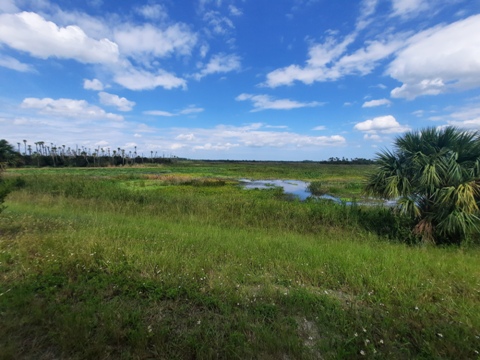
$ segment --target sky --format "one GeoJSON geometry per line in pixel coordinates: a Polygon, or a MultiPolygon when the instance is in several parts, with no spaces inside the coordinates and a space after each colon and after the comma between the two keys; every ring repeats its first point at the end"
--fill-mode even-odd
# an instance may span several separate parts
{"type": "Polygon", "coordinates": [[[0,0],[0,136],[15,146],[25,140],[35,149],[34,143],[40,141],[57,146],[114,149],[120,148],[146,156],[153,154],[199,159],[316,161],[337,157],[372,159],[380,150],[390,148],[393,140],[407,131],[452,125],[466,130],[480,130],[480,0],[135,0],[125,1],[103,0],[0,0]]]}

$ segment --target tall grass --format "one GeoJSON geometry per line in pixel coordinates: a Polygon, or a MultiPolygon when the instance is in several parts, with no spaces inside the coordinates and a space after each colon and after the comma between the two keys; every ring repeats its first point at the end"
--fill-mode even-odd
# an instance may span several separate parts
{"type": "Polygon", "coordinates": [[[210,179],[194,183],[169,181],[132,173],[128,176],[43,175],[23,175],[25,187],[9,195],[6,209],[0,220],[0,317],[0,358],[198,358],[202,359],[221,358],[312,358],[476,358],[479,350],[480,308],[480,269],[478,248],[430,248],[406,245],[402,240],[403,227],[388,209],[366,208],[315,201],[306,202],[288,201],[276,189],[245,191],[230,183],[209,186],[210,179]]]}

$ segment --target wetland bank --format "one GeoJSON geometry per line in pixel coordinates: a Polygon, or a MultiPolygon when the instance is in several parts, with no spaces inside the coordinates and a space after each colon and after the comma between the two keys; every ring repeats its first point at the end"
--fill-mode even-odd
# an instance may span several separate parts
{"type": "Polygon", "coordinates": [[[352,358],[476,358],[480,349],[480,269],[478,244],[467,244],[461,247],[425,247],[416,243],[403,219],[396,216],[387,208],[345,204],[312,199],[302,201],[289,199],[279,188],[246,191],[239,186],[239,179],[287,179],[319,182],[325,193],[346,199],[362,199],[361,185],[364,177],[374,168],[370,165],[328,165],[312,163],[269,163],[180,161],[176,163],[149,167],[9,169],[5,177],[18,185],[7,198],[6,208],[0,216],[0,358],[106,358],[224,359],[267,358],[311,359],[352,358]]]}

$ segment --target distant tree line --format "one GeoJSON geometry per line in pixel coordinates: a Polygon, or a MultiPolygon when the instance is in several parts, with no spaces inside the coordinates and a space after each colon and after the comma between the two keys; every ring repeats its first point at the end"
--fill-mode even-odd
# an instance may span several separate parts
{"type": "MultiPolygon", "coordinates": [[[[25,166],[48,167],[95,167],[116,166],[140,164],[154,164],[171,163],[181,158],[171,154],[166,156],[165,154],[160,155],[155,151],[151,151],[149,155],[145,156],[137,152],[137,147],[135,146],[133,151],[120,148],[102,147],[90,148],[83,146],[77,146],[73,148],[63,145],[47,144],[43,141],[34,142],[30,145],[26,139],[21,142],[17,142],[16,147],[3,139],[0,142],[0,162],[10,166],[21,167],[25,166]]],[[[331,157],[327,160],[315,161],[305,160],[304,163],[335,164],[345,164],[362,165],[375,164],[374,160],[362,158],[331,157]]],[[[217,161],[228,162],[238,162],[238,160],[201,160],[213,162],[217,161]]],[[[264,162],[266,161],[244,160],[243,162],[264,162]]]]}
{"type": "Polygon", "coordinates": [[[375,160],[368,159],[364,158],[357,158],[359,157],[349,159],[344,157],[341,158],[337,157],[330,157],[329,159],[325,161],[321,161],[320,163],[333,164],[356,164],[361,165],[365,164],[366,165],[375,163],[375,160]]]}
{"type": "Polygon", "coordinates": [[[0,142],[0,163],[5,165],[19,167],[26,166],[49,167],[94,167],[117,166],[140,164],[152,164],[171,163],[179,158],[173,155],[165,156],[166,155],[159,156],[157,152],[151,151],[149,156],[141,155],[137,153],[137,147],[135,146],[133,151],[120,148],[113,149],[109,147],[88,148],[83,146],[72,148],[64,145],[58,146],[52,143],[48,145],[41,141],[29,145],[27,140],[23,140],[23,144],[18,142],[16,148],[5,140],[3,138],[0,142]]]}

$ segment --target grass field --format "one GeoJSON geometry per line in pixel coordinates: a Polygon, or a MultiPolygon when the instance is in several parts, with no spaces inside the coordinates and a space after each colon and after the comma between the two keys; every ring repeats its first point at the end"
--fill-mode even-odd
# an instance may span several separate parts
{"type": "Polygon", "coordinates": [[[372,166],[331,166],[308,163],[233,163],[184,162],[150,168],[42,169],[9,170],[7,177],[20,179],[18,188],[8,196],[5,210],[0,216],[0,359],[7,359],[327,359],[377,358],[382,359],[477,359],[480,350],[480,248],[475,243],[460,247],[441,248],[413,245],[404,221],[393,216],[389,209],[345,205],[321,201],[293,201],[278,190],[243,190],[236,184],[239,178],[262,179],[294,179],[320,182],[323,189],[335,188],[338,195],[348,198],[359,198],[362,179],[372,166]]]}

